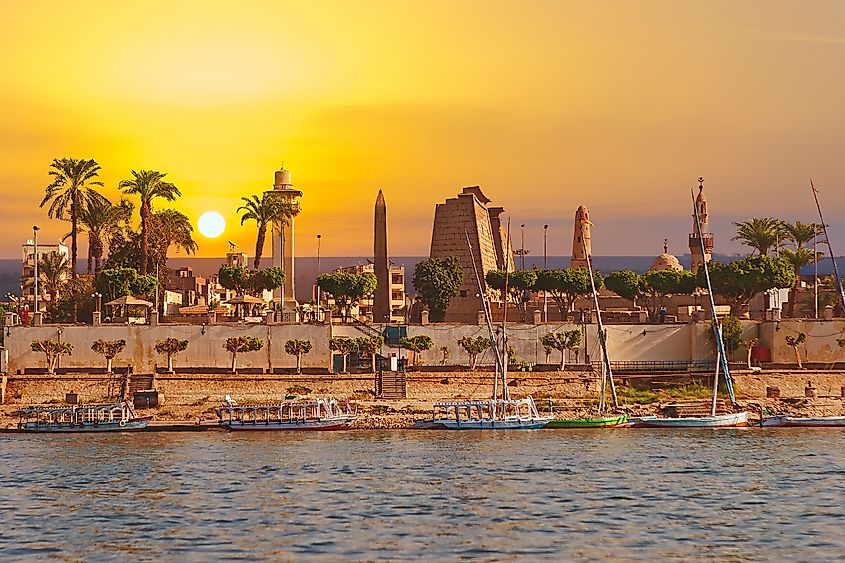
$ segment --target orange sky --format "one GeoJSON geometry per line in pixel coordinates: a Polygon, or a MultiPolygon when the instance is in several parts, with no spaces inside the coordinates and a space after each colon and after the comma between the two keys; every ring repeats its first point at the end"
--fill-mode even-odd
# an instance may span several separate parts
{"type": "Polygon", "coordinates": [[[314,255],[314,234],[323,233],[323,255],[364,255],[372,251],[372,206],[379,187],[388,202],[391,254],[428,254],[434,204],[476,183],[518,223],[528,224],[526,246],[540,252],[542,224],[550,223],[550,254],[568,254],[575,207],[586,204],[597,227],[593,240],[595,254],[657,254],[668,236],[671,250],[682,254],[689,225],[689,191],[698,175],[705,175],[719,252],[737,252],[729,223],[755,214],[812,220],[814,208],[806,182],[811,174],[821,190],[836,244],[843,248],[844,172],[839,165],[845,132],[845,34],[845,4],[838,2],[469,2],[168,2],[34,2],[3,2],[0,31],[0,191],[3,195],[1,257],[17,257],[33,223],[41,225],[47,242],[68,230],[38,207],[53,157],[92,157],[101,163],[109,197],[133,167],[162,170],[185,194],[174,206],[195,220],[205,211],[218,210],[228,219],[228,230],[216,241],[197,235],[201,256],[222,256],[230,239],[253,255],[254,228],[240,228],[235,211],[240,197],[270,188],[274,170],[284,163],[305,195],[297,225],[299,254],[314,255]]]}

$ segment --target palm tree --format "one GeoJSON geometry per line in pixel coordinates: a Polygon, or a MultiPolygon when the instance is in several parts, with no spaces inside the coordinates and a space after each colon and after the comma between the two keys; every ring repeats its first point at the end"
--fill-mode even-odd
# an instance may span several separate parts
{"type": "Polygon", "coordinates": [[[297,214],[298,210],[290,200],[271,194],[265,193],[260,197],[255,195],[241,198],[245,203],[236,210],[243,213],[241,217],[241,226],[247,221],[252,220],[256,222],[258,229],[254,262],[254,268],[259,269],[266,236],[267,227],[271,222],[285,223],[297,214]]]}
{"type": "Polygon", "coordinates": [[[797,298],[797,291],[800,287],[800,270],[806,265],[816,263],[823,255],[822,251],[815,253],[804,246],[814,240],[822,231],[821,226],[813,223],[803,223],[799,220],[792,223],[784,221],[780,224],[783,237],[795,244],[795,249],[782,249],[780,255],[791,263],[795,272],[795,281],[786,316],[793,317],[797,298]]]}
{"type": "Polygon", "coordinates": [[[148,270],[150,223],[152,215],[152,200],[158,196],[172,202],[182,194],[174,184],[164,181],[166,174],[156,171],[144,170],[138,171],[132,170],[133,179],[121,180],[119,187],[126,195],[139,195],[140,201],[141,233],[141,274],[146,275],[148,270]]]}
{"type": "Polygon", "coordinates": [[[53,251],[44,255],[39,261],[39,280],[40,288],[49,295],[51,304],[55,305],[57,300],[58,293],[62,290],[67,281],[69,266],[67,256],[62,253],[53,251]]]}
{"type": "Polygon", "coordinates": [[[781,224],[782,233],[784,238],[794,243],[797,250],[803,248],[817,237],[823,233],[821,225],[813,223],[803,223],[799,220],[792,223],[784,221],[781,224]]]}
{"type": "Polygon", "coordinates": [[[154,213],[151,219],[151,224],[158,249],[158,253],[161,259],[166,259],[169,248],[174,245],[182,249],[189,254],[195,254],[198,249],[198,244],[192,239],[193,227],[187,216],[177,210],[167,209],[162,211],[154,213]]]}
{"type": "Polygon", "coordinates": [[[752,248],[757,251],[761,256],[766,255],[771,247],[778,247],[782,232],[781,221],[773,218],[753,218],[738,223],[734,223],[737,228],[737,235],[731,240],[738,240],[743,244],[752,248]]]}
{"type": "Polygon", "coordinates": [[[103,198],[91,202],[83,208],[79,220],[87,232],[89,245],[88,254],[88,273],[98,275],[101,269],[101,263],[105,246],[105,239],[117,233],[130,222],[134,206],[129,200],[123,199],[116,205],[103,198]]]}
{"type": "Polygon", "coordinates": [[[99,180],[100,165],[94,159],[83,159],[63,158],[53,160],[50,166],[49,176],[53,176],[53,182],[45,189],[45,196],[40,205],[42,207],[52,200],[48,213],[50,218],[69,219],[71,223],[71,231],[70,235],[72,240],[70,270],[72,278],[76,279],[76,265],[78,250],[78,229],[79,217],[83,209],[96,200],[104,198],[92,186],[103,186],[103,182],[99,180]]]}

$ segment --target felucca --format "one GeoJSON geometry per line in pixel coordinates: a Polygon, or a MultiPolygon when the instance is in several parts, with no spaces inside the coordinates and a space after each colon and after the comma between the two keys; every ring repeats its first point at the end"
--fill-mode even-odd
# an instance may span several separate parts
{"type": "MultiPolygon", "coordinates": [[[[702,264],[705,276],[712,319],[712,328],[717,347],[716,369],[713,384],[710,412],[710,416],[690,417],[663,417],[651,416],[639,418],[633,421],[633,426],[640,427],[706,428],[746,426],[748,421],[748,412],[740,412],[717,415],[716,411],[720,369],[723,374],[726,387],[730,398],[731,404],[736,405],[733,387],[727,357],[723,343],[721,326],[717,317],[707,261],[702,264]]],[[[693,205],[695,229],[694,235],[698,238],[702,256],[706,255],[698,208],[694,192],[691,190],[693,205]]],[[[703,178],[699,178],[700,185],[698,189],[702,189],[703,178]]]]}
{"type": "MultiPolygon", "coordinates": [[[[457,400],[434,403],[433,413],[431,418],[416,421],[416,428],[459,430],[519,430],[544,428],[551,418],[540,415],[531,396],[521,399],[511,399],[507,382],[507,296],[509,260],[505,259],[505,288],[503,293],[505,300],[502,326],[502,344],[501,348],[494,332],[491,310],[486,293],[482,287],[481,279],[468,233],[465,233],[468,246],[492,349],[495,356],[495,372],[493,384],[493,394],[491,400],[457,400]],[[501,396],[498,390],[501,377],[501,396]]],[[[508,221],[506,257],[510,255],[510,226],[508,221]]]]}

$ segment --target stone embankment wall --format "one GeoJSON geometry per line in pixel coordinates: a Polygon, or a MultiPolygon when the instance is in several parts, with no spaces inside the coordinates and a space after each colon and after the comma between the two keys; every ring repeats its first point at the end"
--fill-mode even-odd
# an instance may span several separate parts
{"type": "MultiPolygon", "coordinates": [[[[224,369],[231,365],[231,355],[223,348],[226,338],[241,335],[256,336],[266,341],[262,351],[238,355],[239,368],[264,370],[287,369],[295,367],[295,358],[284,352],[284,342],[289,339],[308,339],[315,348],[302,358],[304,369],[330,370],[332,365],[329,339],[331,335],[357,337],[365,334],[351,325],[217,325],[205,326],[168,324],[155,326],[136,325],[9,327],[4,342],[9,374],[23,373],[25,368],[46,368],[44,354],[30,351],[31,341],[38,339],[62,339],[75,345],[73,355],[61,359],[61,367],[78,368],[104,367],[106,360],[89,349],[95,339],[126,339],[127,347],[114,361],[115,371],[131,364],[136,373],[149,373],[166,365],[166,360],[154,351],[155,341],[169,337],[189,339],[188,350],[175,357],[175,367],[224,369]]],[[[613,361],[681,361],[714,359],[714,349],[710,323],[702,321],[688,324],[641,324],[607,325],[609,353],[613,361]]],[[[804,332],[808,339],[799,349],[804,362],[826,364],[845,360],[845,348],[839,346],[837,340],[845,338],[845,321],[840,319],[827,321],[787,320],[776,322],[743,321],[745,341],[758,337],[758,346],[770,349],[773,363],[795,364],[794,350],[786,344],[786,337],[804,332]]],[[[563,324],[508,324],[509,341],[518,359],[532,364],[559,363],[560,357],[555,350],[547,357],[540,340],[545,333],[586,328],[586,337],[578,356],[578,362],[584,362],[586,351],[594,362],[600,355],[595,325],[563,324]]],[[[457,342],[462,337],[487,336],[486,327],[470,324],[408,325],[408,336],[423,334],[433,337],[434,347],[419,356],[424,365],[439,365],[443,359],[442,347],[449,348],[447,365],[468,365],[470,359],[457,342]]],[[[479,366],[493,366],[493,353],[488,350],[479,358],[479,366]]],[[[745,361],[745,349],[734,352],[732,360],[745,361]]],[[[385,347],[384,355],[399,354],[398,348],[385,347]]],[[[576,361],[574,354],[567,362],[576,361]]]]}

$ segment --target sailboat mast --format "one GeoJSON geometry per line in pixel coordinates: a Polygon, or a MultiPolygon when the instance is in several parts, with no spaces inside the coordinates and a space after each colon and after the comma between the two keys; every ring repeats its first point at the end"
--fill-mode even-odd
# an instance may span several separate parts
{"type": "Polygon", "coordinates": [[[618,401],[607,349],[606,334],[604,328],[600,310],[597,290],[595,284],[594,276],[592,266],[592,257],[587,248],[586,243],[586,238],[582,236],[582,242],[584,249],[596,314],[599,340],[602,352],[602,389],[599,407],[600,412],[604,412],[605,406],[605,395],[607,382],[609,381],[614,409],[619,407],[618,401]]]}
{"type": "Polygon", "coordinates": [[[820,219],[821,225],[824,235],[826,244],[829,250],[830,255],[833,267],[835,281],[840,297],[844,312],[845,310],[845,292],[838,271],[835,255],[832,248],[820,205],[818,197],[818,193],[814,186],[812,179],[810,181],[811,187],[820,219]]]}
{"type": "Polygon", "coordinates": [[[503,297],[504,303],[502,325],[502,363],[502,396],[503,400],[510,400],[507,384],[507,366],[509,362],[507,336],[506,328],[508,305],[509,275],[509,258],[511,254],[510,221],[508,217],[506,249],[504,253],[505,268],[504,273],[505,275],[503,297]]]}
{"type": "MultiPolygon", "coordinates": [[[[712,317],[712,327],[717,347],[717,359],[723,372],[730,399],[733,404],[736,403],[728,364],[717,316],[712,288],[709,273],[709,269],[707,261],[703,259],[702,266],[704,269],[709,301],[712,317]]],[[[695,198],[694,190],[691,189],[696,233],[699,241],[702,258],[706,254],[699,216],[695,198]]],[[[703,178],[699,178],[699,182],[703,182],[703,178]]],[[[715,405],[715,398],[712,404],[715,405]]]]}
{"type": "Polygon", "coordinates": [[[479,293],[482,301],[482,307],[488,331],[488,334],[495,357],[496,376],[494,377],[493,398],[496,399],[498,394],[497,386],[498,384],[498,373],[501,368],[502,362],[497,340],[495,337],[492,320],[492,316],[487,298],[486,293],[482,288],[480,275],[476,264],[473,250],[468,233],[465,229],[465,234],[468,246],[479,293]]]}

